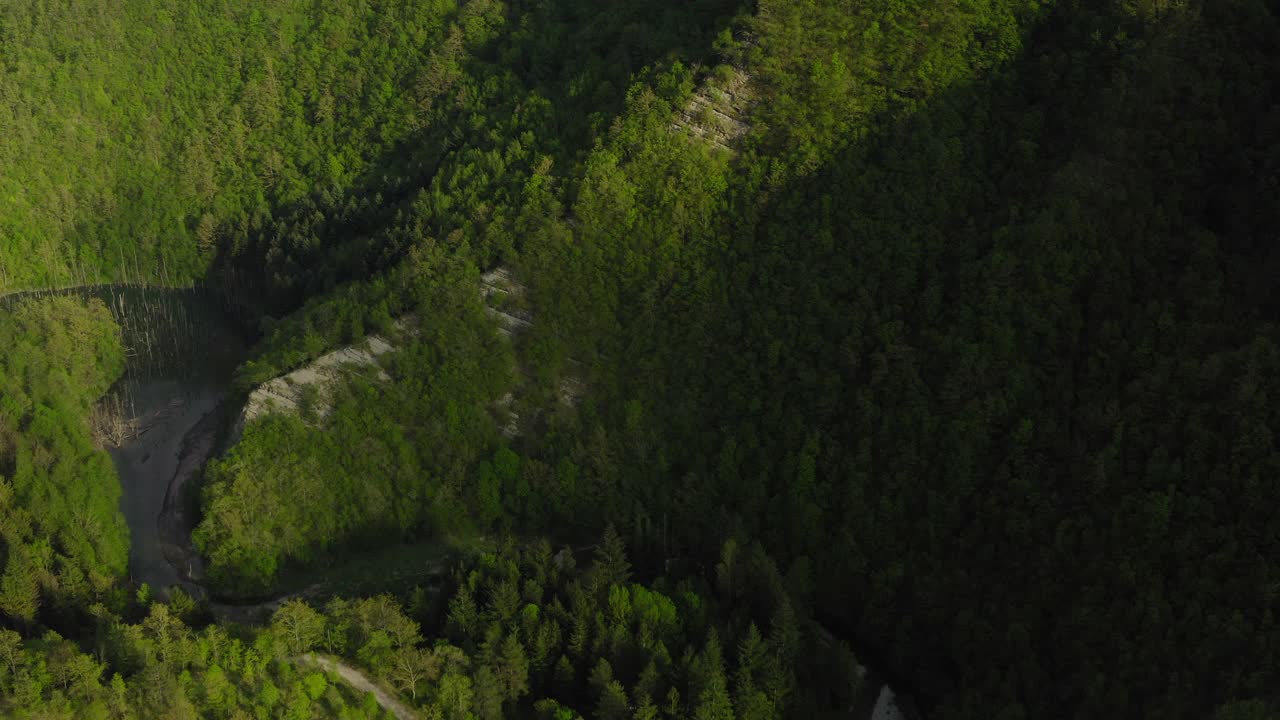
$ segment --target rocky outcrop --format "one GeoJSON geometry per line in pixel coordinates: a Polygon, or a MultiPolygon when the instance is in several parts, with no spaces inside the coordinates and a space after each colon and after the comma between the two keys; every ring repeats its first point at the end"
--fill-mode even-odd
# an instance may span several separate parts
{"type": "MultiPolygon", "coordinates": [[[[346,347],[327,354],[292,372],[264,383],[251,393],[232,430],[231,443],[236,442],[249,422],[268,413],[301,414],[304,408],[322,419],[331,408],[333,387],[340,381],[356,373],[366,372],[383,381],[390,379],[378,364],[379,358],[397,349],[386,337],[375,335],[367,338],[360,344],[346,347]]],[[[509,269],[500,266],[481,275],[480,291],[487,313],[497,321],[497,330],[507,341],[516,342],[519,336],[533,327],[534,317],[527,308],[526,288],[517,281],[509,269]]],[[[517,387],[516,391],[506,394],[492,405],[496,421],[506,437],[515,438],[522,434],[524,427],[518,407],[521,390],[517,387]]],[[[581,378],[581,369],[571,361],[571,373],[559,382],[558,393],[559,402],[566,407],[575,407],[586,391],[586,384],[581,378]]],[[[396,323],[397,330],[413,332],[410,319],[403,318],[396,323]]],[[[519,378],[523,373],[517,363],[515,371],[519,378]]]]}
{"type": "Polygon", "coordinates": [[[709,77],[695,93],[686,107],[680,111],[672,125],[673,129],[699,137],[719,147],[732,152],[731,143],[751,128],[745,121],[748,114],[751,99],[748,75],[736,69],[730,69],[728,79],[709,77]]]}
{"type": "MultiPolygon", "coordinates": [[[[513,343],[520,334],[533,327],[534,316],[526,309],[526,288],[518,282],[507,268],[500,266],[481,275],[481,294],[486,306],[486,312],[498,321],[498,332],[513,343]]],[[[493,404],[494,414],[504,436],[510,439],[521,436],[525,427],[516,402],[521,392],[518,387],[515,392],[508,393],[493,404]]],[[[586,384],[580,377],[580,368],[577,363],[570,361],[571,368],[574,372],[560,380],[557,394],[561,404],[568,407],[576,406],[586,391],[586,384]]],[[[523,373],[517,362],[516,375],[522,377],[523,373]]]]}
{"type": "MultiPolygon", "coordinates": [[[[524,286],[515,281],[509,270],[500,266],[481,275],[481,295],[485,303],[487,313],[498,321],[498,333],[512,342],[518,334],[532,327],[532,316],[521,307],[525,294],[524,286]]],[[[493,404],[493,412],[504,436],[510,439],[517,437],[522,433],[521,417],[515,406],[516,394],[509,392],[493,404]]],[[[521,373],[517,364],[516,375],[521,373]]]]}
{"type": "MultiPolygon", "coordinates": [[[[324,417],[331,408],[332,389],[336,383],[355,373],[371,368],[374,376],[383,381],[391,379],[378,365],[378,358],[397,349],[388,339],[378,335],[368,336],[362,343],[333,351],[294,371],[260,385],[249,396],[232,431],[232,442],[238,439],[248,423],[261,416],[273,412],[297,414],[306,406],[319,417],[324,417]]],[[[405,329],[406,321],[402,319],[396,323],[399,329],[405,329]]]]}
{"type": "Polygon", "coordinates": [[[532,326],[532,316],[521,307],[525,294],[524,286],[515,281],[508,269],[499,267],[481,275],[481,293],[486,305],[486,312],[499,321],[499,332],[508,338],[532,326]]]}

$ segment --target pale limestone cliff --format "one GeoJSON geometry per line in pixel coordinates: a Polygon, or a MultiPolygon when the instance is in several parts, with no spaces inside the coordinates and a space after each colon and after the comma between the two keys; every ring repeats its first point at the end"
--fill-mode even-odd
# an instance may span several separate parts
{"type": "Polygon", "coordinates": [[[702,138],[716,146],[732,152],[732,142],[751,128],[746,122],[752,97],[750,92],[748,76],[735,69],[730,69],[728,79],[709,77],[696,92],[686,107],[680,111],[672,125],[673,129],[702,138]]]}

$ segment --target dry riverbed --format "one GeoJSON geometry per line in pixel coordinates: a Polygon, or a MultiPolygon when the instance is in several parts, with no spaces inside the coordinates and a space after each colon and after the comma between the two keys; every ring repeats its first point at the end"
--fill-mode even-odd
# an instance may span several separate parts
{"type": "MultiPolygon", "coordinates": [[[[171,561],[174,534],[162,531],[162,515],[167,507],[172,484],[177,477],[189,478],[192,473],[190,454],[184,452],[188,436],[208,418],[214,416],[222,400],[222,391],[209,384],[194,384],[171,380],[162,380],[143,384],[130,390],[135,411],[136,434],[121,445],[110,450],[122,485],[122,508],[131,531],[130,572],[133,580],[161,591],[185,579],[171,561]],[[188,455],[188,463],[183,462],[184,453],[188,455]]],[[[202,462],[193,470],[198,474],[202,462]]]]}

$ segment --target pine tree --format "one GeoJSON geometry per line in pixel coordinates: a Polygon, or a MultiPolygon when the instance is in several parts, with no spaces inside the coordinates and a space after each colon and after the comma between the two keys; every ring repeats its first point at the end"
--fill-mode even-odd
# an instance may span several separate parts
{"type": "Polygon", "coordinates": [[[755,624],[751,622],[738,648],[738,667],[735,674],[734,689],[735,703],[740,706],[747,704],[756,691],[756,678],[763,666],[768,649],[755,624]]]}
{"type": "Polygon", "coordinates": [[[635,704],[636,708],[632,716],[632,720],[656,720],[659,716],[659,708],[656,706],[648,695],[640,694],[635,704]]]}
{"type": "Polygon", "coordinates": [[[694,717],[698,720],[733,720],[733,707],[728,691],[722,652],[717,633],[714,629],[710,632],[703,650],[698,656],[694,666],[691,670],[690,687],[695,696],[695,708],[694,717]]]}
{"type": "Polygon", "coordinates": [[[626,584],[631,578],[631,566],[627,558],[625,544],[611,523],[606,528],[600,543],[596,548],[593,572],[597,589],[601,592],[606,592],[610,586],[626,584]]]}
{"type": "Polygon", "coordinates": [[[725,541],[721,553],[721,558],[716,567],[717,588],[722,602],[731,603],[737,589],[736,582],[739,551],[737,542],[731,538],[725,541]]]}
{"type": "Polygon", "coordinates": [[[504,690],[504,696],[507,701],[513,703],[528,692],[529,662],[524,648],[515,635],[508,635],[502,644],[496,670],[504,690]]]}
{"type": "Polygon", "coordinates": [[[460,587],[449,604],[448,619],[448,628],[451,639],[463,644],[471,638],[477,627],[479,620],[479,615],[471,589],[464,583],[460,587]]]}
{"type": "Polygon", "coordinates": [[[603,688],[598,701],[595,717],[601,720],[628,720],[630,713],[628,699],[622,684],[615,680],[610,680],[603,688]]]}
{"type": "Polygon", "coordinates": [[[501,720],[502,716],[503,687],[501,681],[490,667],[486,665],[479,668],[474,677],[474,694],[472,704],[472,708],[478,720],[501,720]]]}

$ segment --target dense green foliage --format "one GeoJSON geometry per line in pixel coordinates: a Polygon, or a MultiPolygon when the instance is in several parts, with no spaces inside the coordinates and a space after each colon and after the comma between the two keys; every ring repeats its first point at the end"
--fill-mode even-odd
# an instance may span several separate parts
{"type": "Polygon", "coordinates": [[[1262,322],[1277,304],[1268,278],[1278,262],[1262,239],[1270,210],[1254,200],[1274,193],[1275,119],[1266,115],[1276,73],[1259,28],[1276,24],[1261,7],[1026,11],[1015,6],[870,5],[855,13],[839,3],[767,3],[718,47],[752,76],[759,103],[737,159],[668,129],[692,79],[676,66],[633,88],[622,115],[574,175],[539,168],[509,213],[522,231],[511,260],[531,289],[537,320],[519,355],[529,398],[547,397],[564,376],[584,376],[591,391],[581,408],[550,412],[516,447],[525,456],[500,495],[514,522],[562,528],[624,522],[647,553],[711,553],[726,526],[757,539],[798,568],[844,579],[813,588],[822,612],[881,651],[944,716],[1045,714],[1067,705],[1098,712],[1180,714],[1230,697],[1264,692],[1277,631],[1263,604],[1243,606],[1236,599],[1270,586],[1267,481],[1277,469],[1266,385],[1274,374],[1274,328],[1262,322]],[[1237,568],[1228,579],[1198,571],[1203,557],[1237,568]],[[1193,636],[1167,636],[1169,625],[1205,627],[1193,636]]]}
{"type": "Polygon", "coordinates": [[[1264,510],[1276,501],[1276,326],[1274,203],[1279,121],[1271,104],[1279,65],[1264,38],[1278,23],[1260,4],[1094,14],[1066,7],[1018,31],[999,7],[967,15],[939,6],[910,11],[925,36],[881,16],[809,13],[810,4],[777,3],[752,24],[760,42],[743,50],[748,69],[762,68],[762,121],[796,101],[788,126],[757,127],[728,194],[700,184],[718,171],[680,172],[703,151],[681,152],[640,101],[614,133],[603,167],[573,204],[572,244],[553,238],[527,268],[546,289],[539,306],[569,320],[561,336],[577,358],[596,358],[590,385],[602,412],[581,427],[589,445],[557,448],[596,478],[600,505],[659,548],[669,526],[693,553],[705,556],[729,526],[831,581],[814,588],[822,614],[886,654],[941,717],[1042,717],[1070,713],[1181,717],[1230,697],[1265,694],[1275,685],[1280,631],[1269,609],[1278,538],[1264,510]],[[912,34],[912,56],[888,63],[874,42],[811,61],[804,49],[827,32],[879,40],[876,28],[912,34]],[[698,205],[716,209],[719,228],[677,218],[698,205]]]}
{"type": "Polygon", "coordinates": [[[248,253],[256,262],[275,261],[272,248],[258,242],[272,233],[270,218],[314,197],[330,198],[336,208],[351,202],[351,190],[376,169],[385,171],[383,157],[421,125],[417,98],[410,90],[429,53],[442,44],[445,21],[459,11],[449,0],[398,3],[293,1],[266,5],[245,0],[176,2],[155,0],[120,3],[104,0],[76,4],[8,3],[0,10],[0,108],[0,237],[0,288],[72,283],[80,278],[189,280],[200,277],[218,253],[248,253]]]}
{"type": "Polygon", "coordinates": [[[303,720],[318,717],[373,720],[394,717],[379,707],[373,695],[359,693],[314,665],[290,661],[286,646],[267,633],[239,638],[217,624],[197,630],[184,622],[169,605],[155,604],[133,623],[102,610],[98,613],[92,653],[52,631],[26,642],[14,631],[0,629],[0,710],[9,718],[130,718],[234,718],[273,717],[303,720]]]}
{"type": "MultiPolygon", "coordinates": [[[[1170,662],[1230,694],[1265,690],[1276,628],[1263,609],[1235,599],[1268,586],[1269,524],[1251,509],[1270,505],[1262,477],[1275,477],[1274,416],[1258,415],[1274,355],[1274,329],[1261,323],[1277,307],[1271,285],[1277,259],[1262,239],[1270,221],[1253,199],[1274,193],[1275,118],[1210,95],[1192,116],[1216,129],[1214,134],[1164,126],[1161,117],[1187,118],[1184,68],[1200,53],[1240,59],[1228,70],[1207,69],[1199,86],[1265,102],[1275,85],[1256,35],[1242,29],[1275,20],[1254,15],[1237,30],[1200,33],[1193,14],[1129,19],[1123,35],[1090,40],[1111,17],[1050,18],[1031,55],[980,83],[956,88],[837,155],[816,177],[781,191],[767,185],[729,207],[728,253],[696,249],[671,266],[688,272],[667,285],[642,271],[633,281],[673,299],[647,311],[643,293],[563,306],[632,309],[613,356],[640,359],[614,408],[637,408],[653,419],[651,432],[618,439],[653,458],[672,459],[690,492],[665,505],[662,492],[643,499],[644,514],[714,537],[727,522],[853,582],[822,586],[830,612],[858,625],[932,696],[949,698],[943,716],[989,713],[992,696],[1045,713],[1065,702],[1115,712],[1118,705],[1173,715],[1206,701],[1198,683],[1169,686],[1170,662]],[[1252,580],[1203,574],[1197,558],[1214,557],[1225,568],[1252,557],[1252,580]],[[1110,49],[1082,71],[1074,67],[1070,47],[1092,41],[1110,49]],[[1241,136],[1264,145],[1224,169],[1208,158],[1231,158],[1241,136]],[[1169,625],[1217,627],[1189,642],[1164,635],[1169,625]],[[1076,598],[1066,620],[1052,609],[1064,598],[1076,598]],[[1060,118],[1093,114],[1093,122],[1067,127],[1060,118]],[[1247,636],[1254,661],[1233,662],[1247,636]],[[731,428],[720,435],[687,445],[710,428],[731,428]],[[1099,89],[1086,80],[1108,72],[1109,84],[1099,89]],[[1236,438],[1255,437],[1243,456],[1236,438]],[[1151,87],[1139,101],[1125,89],[1151,87]],[[1201,145],[1170,141],[1193,133],[1201,145]]],[[[618,451],[617,467],[652,473],[652,464],[618,451]]],[[[652,489],[652,479],[617,472],[618,486],[652,489]]],[[[557,298],[592,271],[574,268],[555,290],[557,298]]],[[[591,227],[580,200],[577,227],[591,227]]],[[[634,255],[651,259],[665,244],[634,255]]],[[[645,165],[629,177],[654,177],[645,165]]]]}
{"type": "Polygon", "coordinates": [[[733,543],[726,546],[714,585],[698,578],[671,586],[661,579],[651,586],[630,582],[631,570],[620,537],[608,530],[587,573],[577,572],[570,551],[554,552],[546,540],[529,542],[521,549],[505,548],[458,569],[454,591],[445,603],[432,603],[428,595],[417,593],[410,609],[427,626],[440,629],[435,641],[421,644],[415,625],[383,607],[389,600],[332,601],[321,616],[296,603],[280,609],[272,623],[277,633],[298,637],[297,652],[317,647],[329,653],[352,656],[423,706],[427,717],[464,718],[534,717],[555,718],[772,718],[785,711],[795,716],[820,717],[852,705],[865,675],[847,650],[814,634],[806,618],[792,606],[783,580],[760,548],[743,553],[733,543]]]}
{"type": "Polygon", "coordinates": [[[15,632],[0,629],[0,709],[18,717],[171,718],[327,717],[382,718],[372,696],[358,697],[345,681],[325,673],[314,657],[317,652],[363,672],[384,689],[396,691],[425,718],[493,720],[500,717],[583,718],[775,718],[783,711],[803,717],[838,717],[860,697],[865,674],[848,649],[817,632],[802,610],[793,606],[784,581],[759,545],[745,551],[728,542],[712,578],[691,577],[671,587],[664,578],[650,585],[634,582],[622,540],[609,528],[586,572],[580,572],[569,549],[554,552],[545,538],[518,547],[508,538],[499,550],[456,564],[447,596],[416,589],[403,602],[387,594],[358,599],[330,598],[318,610],[298,598],[283,602],[263,629],[208,623],[208,610],[178,593],[169,604],[130,603],[119,614],[96,605],[90,652],[52,631],[25,641],[15,632]]]}
{"type": "Polygon", "coordinates": [[[511,383],[511,352],[482,321],[474,271],[457,278],[442,276],[424,278],[418,301],[402,330],[390,336],[399,348],[385,364],[386,379],[379,379],[380,368],[368,368],[332,391],[324,407],[304,408],[303,417],[273,414],[248,425],[242,438],[226,457],[211,464],[204,521],[193,538],[209,559],[211,578],[225,589],[252,594],[268,590],[282,560],[309,560],[316,552],[337,546],[385,543],[411,536],[450,531],[466,525],[464,501],[473,495],[477,461],[494,451],[498,433],[485,406],[511,383]]]}
{"type": "Polygon", "coordinates": [[[88,419],[91,406],[124,370],[124,354],[118,326],[101,302],[84,303],[71,298],[24,301],[0,313],[0,569],[0,614],[29,624],[47,599],[63,609],[81,605],[109,590],[126,568],[129,533],[119,508],[120,486],[108,456],[92,441],[88,419]]]}
{"type": "MultiPolygon", "coordinates": [[[[809,614],[881,659],[931,716],[953,718],[1266,716],[1280,676],[1280,628],[1274,614],[1280,537],[1267,511],[1278,503],[1280,221],[1280,16],[1262,0],[1082,3],[777,0],[674,3],[474,0],[468,3],[283,3],[268,9],[195,4],[141,38],[130,18],[153,4],[130,1],[74,43],[24,9],[2,9],[0,96],[22,98],[0,121],[18,140],[1,141],[0,216],[2,284],[60,283],[69,267],[154,277],[217,277],[278,315],[236,381],[240,392],[377,331],[400,348],[335,388],[331,406],[259,418],[210,470],[198,542],[217,591],[267,593],[283,568],[312,568],[329,553],[440,534],[516,529],[575,543],[618,525],[636,568],[628,580],[612,535],[595,570],[578,578],[537,542],[485,557],[459,574],[446,605],[419,594],[404,613],[385,597],[281,609],[270,641],[353,658],[429,714],[460,716],[808,717],[852,702],[847,674],[811,665],[809,614]],[[502,263],[528,291],[508,299],[532,324],[504,340],[481,301],[479,273],[502,263]],[[736,82],[742,128],[725,149],[690,128],[722,121],[695,106],[736,82]],[[518,432],[501,433],[509,410],[520,416],[518,432]]],[[[64,425],[74,425],[103,383],[90,378],[71,387],[64,425]]],[[[30,435],[30,414],[17,415],[1,439],[30,435]]],[[[84,558],[84,543],[65,539],[52,552],[84,558]]]]}
{"type": "Polygon", "coordinates": [[[389,266],[424,234],[455,246],[464,227],[485,259],[513,244],[510,220],[494,213],[518,194],[532,168],[547,161],[572,163],[619,105],[630,79],[657,58],[689,57],[704,49],[713,20],[734,9],[730,0],[700,0],[683,8],[654,12],[646,2],[615,2],[607,14],[581,0],[508,9],[498,1],[398,0],[388,3],[298,0],[266,6],[242,0],[211,2],[145,2],[11,5],[0,9],[0,41],[4,45],[0,124],[1,208],[0,289],[81,282],[83,278],[184,281],[215,275],[220,281],[284,304],[389,266]]]}
{"type": "Polygon", "coordinates": [[[842,716],[858,699],[865,673],[848,650],[819,635],[793,604],[784,580],[759,545],[744,552],[732,541],[725,546],[712,578],[689,577],[674,585],[663,578],[649,586],[633,582],[621,539],[608,527],[588,573],[579,578],[572,570],[572,557],[567,551],[554,555],[546,541],[529,543],[520,553],[507,551],[483,558],[479,566],[463,576],[447,607],[446,632],[471,657],[475,695],[473,703],[479,717],[486,702],[509,707],[508,716],[628,718],[753,718],[842,716]],[[486,700],[486,692],[497,692],[499,699],[486,700]]]}

